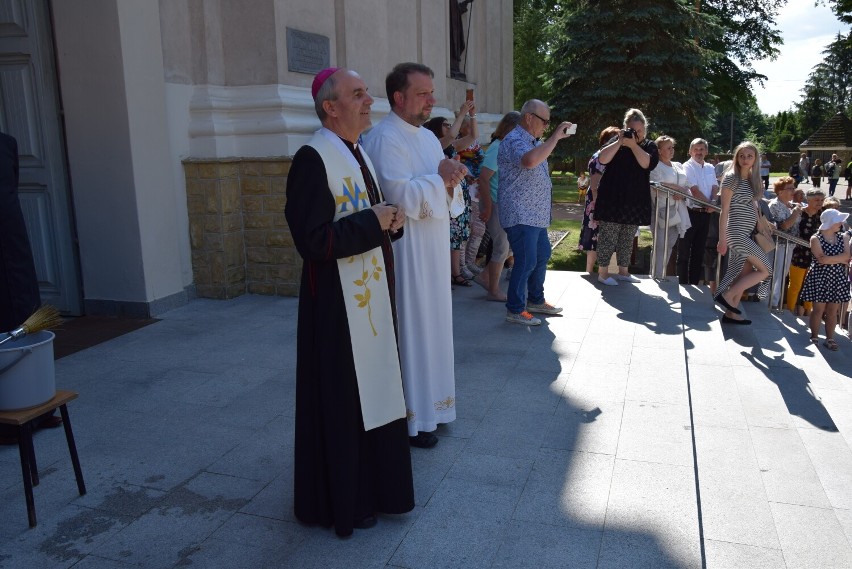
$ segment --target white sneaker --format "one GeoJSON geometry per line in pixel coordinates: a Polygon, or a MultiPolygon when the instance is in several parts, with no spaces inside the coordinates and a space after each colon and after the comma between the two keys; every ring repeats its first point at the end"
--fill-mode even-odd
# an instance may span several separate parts
{"type": "Polygon", "coordinates": [[[605,279],[601,278],[603,277],[598,276],[597,278],[598,282],[608,286],[618,286],[618,282],[611,276],[610,276],[605,279]]]}
{"type": "Polygon", "coordinates": [[[628,282],[636,283],[641,282],[638,278],[634,276],[629,274],[627,275],[620,275],[620,274],[615,276],[616,279],[621,281],[628,282]]]}
{"type": "Polygon", "coordinates": [[[526,311],[519,313],[512,313],[507,311],[507,314],[505,319],[507,322],[527,325],[530,326],[537,326],[541,324],[541,320],[538,318],[533,316],[530,312],[526,311]]]}
{"type": "Polygon", "coordinates": [[[554,315],[559,314],[563,311],[563,307],[557,307],[550,304],[545,301],[540,304],[530,303],[528,302],[526,306],[528,312],[532,313],[536,313],[554,315]]]}

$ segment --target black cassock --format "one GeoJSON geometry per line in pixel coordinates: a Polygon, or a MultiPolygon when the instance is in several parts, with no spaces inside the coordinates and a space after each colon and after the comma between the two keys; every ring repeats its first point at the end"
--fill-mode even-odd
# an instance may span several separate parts
{"type": "Polygon", "coordinates": [[[18,196],[18,152],[16,139],[0,132],[0,332],[8,332],[23,323],[40,305],[39,287],[30,244],[18,196]]]}
{"type": "Polygon", "coordinates": [[[295,515],[302,522],[334,527],[341,536],[352,534],[354,520],[377,512],[399,514],[414,508],[412,472],[406,419],[402,418],[369,431],[364,430],[346,311],[336,260],[382,247],[392,306],[394,295],[393,253],[387,232],[381,230],[377,217],[370,209],[354,213],[335,222],[335,201],[328,187],[325,165],[314,147],[304,146],[295,155],[287,180],[286,216],[296,247],[304,261],[300,289],[298,323],[295,452],[295,515]]]}

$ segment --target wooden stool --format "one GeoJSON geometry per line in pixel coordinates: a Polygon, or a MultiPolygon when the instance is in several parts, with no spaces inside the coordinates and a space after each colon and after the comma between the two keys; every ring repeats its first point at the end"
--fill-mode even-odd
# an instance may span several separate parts
{"type": "Polygon", "coordinates": [[[76,392],[58,390],[51,400],[39,406],[19,411],[0,411],[0,424],[12,425],[16,427],[29,524],[31,528],[37,526],[33,492],[33,487],[39,485],[39,479],[32,437],[35,427],[34,423],[40,416],[59,408],[63,421],[64,429],[78,488],[80,495],[85,495],[86,491],[66,404],[79,396],[76,392]]]}

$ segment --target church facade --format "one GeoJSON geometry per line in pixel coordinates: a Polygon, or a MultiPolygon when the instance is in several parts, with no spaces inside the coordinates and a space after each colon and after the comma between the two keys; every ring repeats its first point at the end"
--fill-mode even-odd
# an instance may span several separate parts
{"type": "Polygon", "coordinates": [[[384,92],[384,76],[398,61],[419,61],[434,69],[437,105],[433,114],[449,115],[462,104],[467,88],[475,88],[483,140],[512,104],[512,1],[473,1],[453,24],[448,0],[311,0],[160,0],[156,2],[16,0],[0,10],[0,78],[3,100],[0,129],[18,138],[21,153],[21,198],[36,259],[43,298],[68,314],[99,313],[150,317],[185,303],[194,295],[225,299],[245,293],[296,294],[300,267],[283,215],[288,160],[319,126],[309,93],[314,71],[329,65],[349,67],[362,75],[375,99],[373,123],[390,111],[384,92]],[[450,41],[460,30],[464,38],[464,52],[450,41]]]}

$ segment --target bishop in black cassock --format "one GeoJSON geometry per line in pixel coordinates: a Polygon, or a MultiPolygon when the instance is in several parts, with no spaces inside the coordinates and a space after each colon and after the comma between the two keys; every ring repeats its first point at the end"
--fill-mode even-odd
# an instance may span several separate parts
{"type": "Polygon", "coordinates": [[[384,202],[369,162],[357,143],[360,135],[370,124],[370,107],[373,101],[360,77],[352,71],[334,68],[318,73],[312,89],[323,128],[295,154],[288,177],[285,214],[297,249],[303,260],[298,317],[294,502],[296,518],[305,523],[332,526],[340,537],[376,524],[376,513],[402,514],[414,508],[411,462],[397,351],[392,240],[403,236],[404,211],[384,202]],[[347,276],[354,266],[355,278],[347,276]]]}

